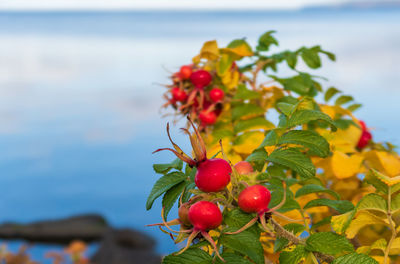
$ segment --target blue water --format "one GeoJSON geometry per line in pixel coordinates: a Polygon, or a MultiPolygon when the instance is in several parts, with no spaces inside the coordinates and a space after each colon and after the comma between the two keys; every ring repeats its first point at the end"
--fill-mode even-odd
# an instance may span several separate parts
{"type": "MultiPolygon", "coordinates": [[[[162,119],[159,110],[163,88],[157,84],[167,82],[168,71],[175,71],[180,65],[188,63],[206,40],[215,39],[224,45],[234,38],[247,37],[250,43],[255,43],[259,34],[271,29],[277,30],[282,49],[318,44],[337,54],[337,63],[324,61],[324,68],[313,73],[330,78],[325,87],[332,85],[353,95],[366,106],[356,114],[374,128],[374,137],[379,140],[388,140],[400,145],[399,126],[396,115],[400,110],[400,77],[398,63],[400,59],[400,10],[382,11],[311,11],[231,13],[128,12],[121,13],[0,13],[0,187],[0,221],[18,221],[23,222],[68,216],[79,213],[94,212],[103,214],[115,226],[137,228],[158,238],[158,252],[165,254],[176,249],[169,238],[154,228],[144,228],[145,224],[159,222],[160,207],[158,202],[153,211],[146,212],[144,206],[146,197],[157,177],[152,171],[151,164],[172,160],[170,153],[150,154],[159,147],[169,145],[164,129],[168,118],[162,119]]],[[[31,251],[36,259],[41,260],[43,253],[49,246],[34,246],[31,251]]],[[[178,142],[187,148],[188,144],[183,135],[175,128],[173,132],[178,142]]],[[[13,249],[21,242],[11,243],[13,249]]],[[[290,74],[286,68],[281,75],[290,74]]]]}

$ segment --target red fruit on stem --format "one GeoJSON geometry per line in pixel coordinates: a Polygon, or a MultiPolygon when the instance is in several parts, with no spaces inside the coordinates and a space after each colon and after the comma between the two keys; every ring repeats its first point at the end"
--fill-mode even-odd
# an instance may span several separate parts
{"type": "Polygon", "coordinates": [[[210,92],[209,94],[212,101],[214,102],[218,102],[222,101],[225,95],[223,90],[218,88],[213,88],[210,92]]]}
{"type": "Polygon", "coordinates": [[[174,100],[177,101],[182,102],[186,101],[187,97],[187,93],[183,90],[179,89],[178,87],[174,87],[171,91],[171,93],[173,97],[174,100]]]}
{"type": "Polygon", "coordinates": [[[241,192],[238,198],[238,202],[239,206],[244,212],[251,213],[256,213],[260,214],[266,212],[271,199],[271,194],[269,190],[265,186],[259,185],[255,185],[248,187],[241,192]]]}
{"type": "Polygon", "coordinates": [[[222,190],[229,184],[230,180],[230,175],[232,170],[228,162],[222,159],[217,158],[215,159],[209,159],[203,162],[198,165],[197,170],[195,177],[195,184],[201,191],[206,192],[217,192],[222,190]]]}
{"type": "Polygon", "coordinates": [[[179,73],[180,73],[180,77],[184,80],[185,80],[189,79],[192,73],[192,69],[191,66],[187,65],[185,65],[181,67],[179,73]]]}
{"type": "Polygon", "coordinates": [[[191,74],[190,79],[192,83],[196,88],[201,89],[210,84],[212,80],[212,76],[211,75],[208,71],[202,70],[197,70],[191,74]]]}
{"type": "Polygon", "coordinates": [[[372,141],[372,135],[368,130],[367,126],[366,126],[365,122],[360,120],[360,122],[359,120],[362,129],[362,133],[358,142],[357,147],[358,149],[362,149],[366,147],[370,141],[371,139],[372,141]]]}
{"type": "Polygon", "coordinates": [[[217,116],[215,112],[211,111],[204,110],[200,112],[199,117],[200,121],[205,125],[211,125],[215,123],[217,118],[217,116]]]}
{"type": "Polygon", "coordinates": [[[357,145],[357,148],[362,149],[366,147],[372,138],[372,134],[368,131],[363,129],[362,134],[357,145]]]}
{"type": "Polygon", "coordinates": [[[249,162],[245,161],[240,161],[234,165],[234,167],[239,174],[247,174],[253,172],[254,170],[252,166],[249,162]]]}
{"type": "Polygon", "coordinates": [[[218,206],[211,202],[207,201],[199,201],[191,206],[189,210],[188,216],[191,223],[194,226],[195,230],[206,231],[217,228],[222,222],[222,214],[218,206]]]}
{"type": "Polygon", "coordinates": [[[186,226],[190,226],[191,224],[188,214],[189,214],[190,204],[188,203],[184,203],[179,207],[178,212],[179,219],[183,225],[184,224],[186,226]]]}

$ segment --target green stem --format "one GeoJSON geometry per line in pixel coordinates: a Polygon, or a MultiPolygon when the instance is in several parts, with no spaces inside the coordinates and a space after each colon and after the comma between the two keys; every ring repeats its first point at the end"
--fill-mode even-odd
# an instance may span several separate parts
{"type": "Polygon", "coordinates": [[[389,264],[390,259],[389,258],[389,253],[393,243],[397,235],[396,227],[394,222],[392,218],[391,205],[391,186],[389,186],[388,191],[388,205],[387,216],[392,234],[388,244],[385,250],[384,257],[384,262],[385,264],[389,264]]]}

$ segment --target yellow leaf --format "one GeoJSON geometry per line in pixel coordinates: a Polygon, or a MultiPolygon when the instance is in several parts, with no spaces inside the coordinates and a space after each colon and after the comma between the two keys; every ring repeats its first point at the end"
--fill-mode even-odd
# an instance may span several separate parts
{"type": "Polygon", "coordinates": [[[387,246],[387,241],[383,238],[381,239],[380,239],[376,241],[372,244],[370,248],[373,249],[382,250],[380,251],[385,252],[385,250],[387,246]]]}
{"type": "Polygon", "coordinates": [[[344,129],[340,129],[333,133],[327,130],[323,130],[326,132],[323,135],[329,142],[331,144],[331,148],[336,151],[340,151],[346,153],[353,153],[357,152],[356,147],[361,136],[362,130],[357,127],[353,125],[350,125],[347,129],[343,130],[344,129]]]}
{"type": "Polygon", "coordinates": [[[358,213],[355,219],[351,222],[347,230],[346,231],[346,236],[350,239],[354,238],[361,229],[369,225],[385,225],[389,226],[388,220],[387,219],[383,219],[367,211],[362,211],[358,213]]]}
{"type": "Polygon", "coordinates": [[[396,237],[398,238],[395,238],[391,246],[389,253],[391,255],[399,255],[400,253],[400,237],[396,237]]]}
{"type": "Polygon", "coordinates": [[[394,177],[395,176],[400,175],[400,159],[398,155],[383,151],[372,150],[365,154],[366,160],[371,168],[373,168],[381,172],[390,177],[394,177]]]}
{"type": "Polygon", "coordinates": [[[376,260],[379,264],[385,264],[384,257],[382,256],[371,256],[372,258],[376,260]]]}
{"type": "Polygon", "coordinates": [[[200,58],[202,58],[210,60],[215,60],[219,58],[219,51],[217,43],[215,40],[211,40],[213,41],[209,41],[205,42],[200,52],[200,58]]]}
{"type": "Polygon", "coordinates": [[[265,149],[267,152],[269,156],[276,148],[276,146],[266,146],[265,149]]]}
{"type": "Polygon", "coordinates": [[[353,212],[351,211],[340,215],[332,216],[331,221],[331,225],[333,230],[339,234],[343,234],[345,228],[347,224],[352,216],[353,212]]]}
{"type": "Polygon", "coordinates": [[[371,171],[376,178],[377,178],[388,186],[392,186],[396,184],[400,183],[400,176],[393,177],[391,178],[373,169],[371,169],[371,171]]]}
{"type": "Polygon", "coordinates": [[[346,154],[341,152],[335,151],[331,159],[331,166],[333,174],[336,178],[341,179],[349,178],[356,175],[360,171],[362,160],[363,162],[363,157],[357,154],[355,154],[351,156],[346,155],[346,154]]]}
{"type": "MultiPolygon", "coordinates": [[[[289,218],[293,219],[294,220],[300,220],[295,222],[303,225],[303,218],[301,214],[298,210],[293,210],[283,213],[282,214],[289,218]]],[[[285,220],[285,219],[278,217],[277,217],[273,215],[274,220],[276,220],[280,225],[284,226],[284,225],[293,223],[293,222],[285,220]]],[[[310,224],[311,221],[309,217],[308,219],[306,219],[307,224],[310,224]]]]}
{"type": "Polygon", "coordinates": [[[240,75],[238,71],[227,71],[221,78],[222,82],[227,88],[232,89],[236,87],[237,87],[239,81],[240,75]]]}
{"type": "Polygon", "coordinates": [[[235,58],[236,59],[240,59],[241,57],[252,56],[253,54],[253,53],[249,47],[249,46],[244,43],[242,44],[237,46],[233,48],[221,48],[221,52],[229,54],[236,55],[235,58]]]}
{"type": "Polygon", "coordinates": [[[368,246],[362,246],[358,248],[357,248],[356,252],[360,254],[364,254],[368,255],[370,250],[370,247],[368,246]]]}
{"type": "Polygon", "coordinates": [[[248,155],[261,144],[264,138],[264,133],[258,131],[254,131],[252,132],[248,132],[238,137],[233,146],[233,148],[237,153],[242,154],[246,154],[248,155]]]}

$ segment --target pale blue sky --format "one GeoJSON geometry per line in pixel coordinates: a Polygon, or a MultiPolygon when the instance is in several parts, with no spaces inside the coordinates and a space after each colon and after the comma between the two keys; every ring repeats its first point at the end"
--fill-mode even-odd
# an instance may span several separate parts
{"type": "Polygon", "coordinates": [[[211,10],[232,9],[236,10],[249,9],[296,9],[312,5],[326,5],[344,2],[346,0],[259,0],[0,0],[0,10],[50,10],[54,9],[61,10],[94,9],[107,10],[134,9],[132,10],[155,9],[200,9],[211,10]]]}

